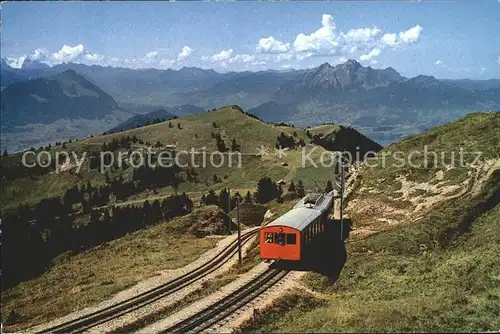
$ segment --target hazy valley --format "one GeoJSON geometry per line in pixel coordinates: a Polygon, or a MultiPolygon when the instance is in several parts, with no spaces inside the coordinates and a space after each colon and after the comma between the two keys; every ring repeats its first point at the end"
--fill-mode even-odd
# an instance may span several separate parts
{"type": "MultiPolygon", "coordinates": [[[[316,68],[304,70],[219,73],[212,70],[185,67],[179,70],[162,70],[152,69],[138,70],[67,63],[50,67],[32,60],[19,69],[13,69],[2,61],[2,100],[10,103],[2,103],[4,147],[11,151],[63,140],[101,133],[114,128],[128,118],[166,108],[177,117],[230,104],[237,104],[265,121],[289,123],[304,127],[331,122],[355,127],[372,139],[384,145],[400,140],[409,135],[419,133],[431,127],[457,119],[472,111],[500,108],[500,81],[439,80],[429,76],[403,77],[393,68],[373,69],[351,60],[335,67],[326,63],[316,68]],[[67,97],[64,103],[51,88],[56,82],[62,86],[67,97]],[[63,120],[70,126],[62,127],[52,123],[63,120]],[[79,109],[91,108],[93,112],[81,113],[79,109]]],[[[141,122],[130,120],[136,125],[141,122]]]]}

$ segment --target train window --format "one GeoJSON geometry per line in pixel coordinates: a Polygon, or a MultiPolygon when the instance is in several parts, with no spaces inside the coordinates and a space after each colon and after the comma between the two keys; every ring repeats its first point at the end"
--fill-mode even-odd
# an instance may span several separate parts
{"type": "Polygon", "coordinates": [[[266,233],[265,243],[273,243],[274,239],[273,241],[274,237],[273,239],[273,233],[266,233]]]}
{"type": "Polygon", "coordinates": [[[292,233],[290,233],[286,235],[286,243],[289,244],[296,244],[296,234],[292,233]]]}
{"type": "Polygon", "coordinates": [[[277,243],[281,245],[284,245],[285,243],[285,234],[283,233],[276,233],[275,243],[277,243]]]}

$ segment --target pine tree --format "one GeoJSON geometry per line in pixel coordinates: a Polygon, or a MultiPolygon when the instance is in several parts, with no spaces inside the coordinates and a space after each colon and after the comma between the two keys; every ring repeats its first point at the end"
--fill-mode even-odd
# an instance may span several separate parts
{"type": "Polygon", "coordinates": [[[236,142],[235,138],[233,138],[231,144],[231,151],[239,151],[240,149],[240,145],[236,142]]]}
{"type": "Polygon", "coordinates": [[[277,186],[269,177],[265,177],[265,178],[260,179],[257,186],[257,190],[255,196],[257,202],[262,203],[266,203],[270,201],[279,197],[279,190],[277,186]]]}
{"type": "Polygon", "coordinates": [[[6,149],[5,149],[2,156],[5,157],[9,156],[8,155],[8,153],[6,149]]]}
{"type": "Polygon", "coordinates": [[[244,200],[245,203],[251,204],[253,200],[252,201],[252,197],[250,191],[247,191],[247,193],[244,200]]]}
{"type": "Polygon", "coordinates": [[[205,198],[205,204],[208,205],[217,205],[219,204],[219,200],[217,196],[213,190],[211,189],[210,188],[209,192],[205,198]]]}
{"type": "Polygon", "coordinates": [[[219,205],[226,213],[230,211],[231,208],[229,206],[229,191],[225,188],[221,190],[219,194],[219,205]]]}
{"type": "Polygon", "coordinates": [[[297,191],[298,196],[303,197],[305,196],[305,190],[302,180],[299,180],[296,188],[296,193],[297,191]]]}
{"type": "Polygon", "coordinates": [[[331,180],[328,180],[326,185],[325,192],[327,192],[327,193],[332,191],[333,190],[333,186],[331,180]]]}
{"type": "Polygon", "coordinates": [[[292,180],[288,188],[288,192],[295,192],[296,190],[296,189],[295,185],[293,181],[292,180]]]}

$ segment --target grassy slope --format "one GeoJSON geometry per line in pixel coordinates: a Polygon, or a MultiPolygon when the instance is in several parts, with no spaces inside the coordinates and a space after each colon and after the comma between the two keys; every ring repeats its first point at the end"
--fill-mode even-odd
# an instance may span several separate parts
{"type": "MultiPolygon", "coordinates": [[[[451,162],[451,152],[455,152],[457,163],[460,146],[468,153],[464,155],[464,163],[472,163],[475,156],[473,152],[482,151],[482,159],[498,158],[500,153],[500,112],[492,113],[472,113],[457,121],[433,128],[422,134],[412,136],[400,142],[385,147],[377,156],[378,163],[376,168],[371,168],[370,172],[363,176],[364,182],[370,186],[375,186],[380,178],[390,178],[386,181],[393,181],[400,174],[410,174],[410,179],[416,181],[425,181],[432,177],[439,169],[432,166],[433,157],[429,155],[428,168],[414,168],[410,166],[396,167],[397,161],[389,157],[386,160],[386,167],[382,167],[381,161],[383,153],[401,151],[407,154],[416,150],[423,151],[426,145],[429,152],[446,152],[444,160],[447,164],[451,162]]],[[[445,172],[444,178],[455,184],[461,182],[466,177],[468,169],[455,168],[445,172]]],[[[424,164],[423,154],[412,157],[412,162],[416,164],[424,164]]],[[[387,189],[388,194],[393,190],[381,186],[381,190],[387,189]]],[[[438,161],[442,161],[440,156],[438,154],[438,161]]]]}
{"type": "MultiPolygon", "coordinates": [[[[324,182],[332,177],[329,168],[307,168],[301,171],[301,149],[290,150],[285,157],[279,158],[273,154],[277,136],[282,132],[290,134],[297,133],[297,139],[302,138],[307,141],[305,130],[267,124],[246,115],[230,107],[224,107],[212,112],[205,112],[170,121],[175,126],[169,129],[168,122],[160,123],[118,133],[84,139],[67,145],[66,152],[76,151],[81,158],[82,152],[88,150],[99,150],[104,142],[109,142],[114,138],[136,135],[138,138],[153,144],[160,140],[163,145],[177,143],[178,150],[201,149],[205,147],[209,153],[216,150],[215,141],[211,136],[211,132],[220,132],[228,146],[234,137],[241,146],[241,152],[251,154],[243,156],[241,168],[235,168],[237,161],[233,156],[233,167],[223,166],[219,168],[211,167],[208,159],[207,168],[198,168],[201,183],[183,183],[179,190],[201,196],[201,192],[207,192],[209,188],[216,190],[228,187],[241,191],[245,191],[256,187],[257,182],[261,177],[268,176],[276,181],[282,178],[289,180],[302,178],[306,188],[313,188],[313,179],[324,182]],[[257,150],[262,145],[270,149],[270,155],[263,157],[256,156],[257,150]],[[222,183],[213,183],[212,178],[215,173],[222,179],[222,183]],[[176,128],[179,122],[183,129],[176,128]],[[212,122],[217,123],[217,128],[213,127],[212,122]],[[285,161],[288,165],[282,166],[285,161]]],[[[0,195],[3,200],[3,208],[15,208],[20,203],[36,203],[47,195],[63,195],[66,189],[76,184],[86,183],[90,179],[94,185],[104,184],[104,176],[95,170],[82,172],[82,178],[66,173],[57,174],[47,174],[36,180],[25,178],[4,182],[0,195]]],[[[308,145],[306,150],[315,149],[313,156],[317,160],[324,149],[316,146],[308,145]]],[[[156,197],[166,196],[174,192],[170,187],[165,189],[160,189],[156,197]]],[[[130,201],[151,197],[150,192],[131,197],[130,201]]],[[[131,177],[131,167],[123,173],[125,179],[131,177]]],[[[119,172],[110,172],[111,177],[119,172]]],[[[52,148],[52,152],[61,148],[52,148]]]]}
{"type": "MultiPolygon", "coordinates": [[[[493,173],[480,192],[473,195],[469,193],[456,199],[440,202],[418,222],[411,223],[406,221],[390,226],[374,225],[375,230],[384,231],[363,239],[353,237],[347,245],[349,257],[338,281],[331,286],[323,276],[310,273],[304,283],[317,292],[315,296],[300,291],[281,300],[272,310],[264,315],[256,330],[267,332],[341,331],[346,332],[379,331],[471,331],[498,330],[500,326],[500,264],[498,257],[500,250],[500,170],[493,173]]],[[[426,133],[390,146],[384,150],[416,150],[426,144],[436,151],[456,150],[461,146],[470,151],[482,150],[485,159],[498,158],[500,139],[500,113],[472,114],[458,121],[433,129],[426,133]]],[[[361,177],[361,187],[370,188],[376,192],[356,192],[352,197],[354,206],[363,206],[366,202],[358,200],[368,198],[375,204],[401,195],[394,195],[399,188],[395,179],[398,174],[411,174],[414,181],[426,182],[436,170],[388,167],[363,170],[361,177]]],[[[452,170],[444,173],[444,179],[452,185],[464,180],[463,170],[452,170]]],[[[363,225],[366,216],[352,217],[356,226],[363,225]]],[[[377,211],[370,216],[377,216],[377,211]]]]}
{"type": "MultiPolygon", "coordinates": [[[[17,315],[11,323],[4,321],[4,329],[8,331],[18,331],[65,315],[71,312],[102,301],[148,277],[154,276],[161,270],[179,268],[193,261],[201,254],[216,245],[217,239],[211,238],[196,238],[189,233],[190,228],[201,220],[202,216],[214,208],[214,206],[197,208],[190,214],[127,235],[76,255],[65,253],[53,260],[54,264],[48,271],[36,278],[24,282],[2,293],[2,313],[5,320],[13,310],[17,315]]],[[[296,203],[297,199],[291,199],[280,203],[272,200],[263,207],[272,211],[275,218],[287,211],[296,203]]],[[[256,263],[258,252],[252,251],[252,261],[244,266],[248,271],[250,265],[256,263]]],[[[245,268],[241,268],[236,271],[224,276],[224,281],[234,277],[245,268]]],[[[233,209],[233,219],[236,214],[233,209]]]]}
{"type": "Polygon", "coordinates": [[[186,233],[204,209],[197,209],[191,214],[132,233],[74,256],[64,253],[54,260],[54,265],[46,272],[37,278],[26,281],[2,293],[3,316],[7,316],[12,309],[19,314],[18,324],[5,327],[7,331],[17,331],[55,318],[104,300],[147,277],[155,275],[159,270],[179,268],[193,261],[204,252],[214,246],[217,240],[212,238],[198,238],[186,233]]]}
{"type": "Polygon", "coordinates": [[[500,159],[500,112],[492,113],[473,113],[457,121],[434,128],[425,133],[407,138],[401,142],[390,145],[378,153],[376,158],[367,160],[361,172],[355,198],[358,202],[346,208],[352,219],[358,220],[359,224],[375,226],[381,222],[376,219],[381,217],[388,218],[397,223],[423,216],[434,207],[434,203],[439,203],[465,191],[473,185],[477,167],[470,165],[475,158],[474,152],[481,152],[481,162],[500,159]],[[406,164],[402,167],[398,166],[398,161],[387,154],[397,152],[402,152],[400,156],[407,158],[415,150],[423,153],[414,156],[410,161],[418,167],[413,167],[406,164]],[[434,157],[429,153],[427,165],[423,154],[425,146],[429,152],[438,152],[437,165],[434,165],[434,157]],[[463,148],[465,166],[460,166],[459,156],[460,148],[463,148]],[[455,165],[451,166],[453,154],[455,155],[455,165]],[[414,211],[418,205],[425,202],[425,205],[414,211]],[[409,185],[402,189],[403,181],[409,185]],[[367,167],[367,163],[376,167],[367,167]],[[444,167],[449,164],[452,168],[444,167]]]}
{"type": "Polygon", "coordinates": [[[338,281],[333,285],[329,285],[324,277],[316,274],[309,274],[306,282],[308,286],[322,295],[315,297],[303,292],[298,292],[282,300],[262,318],[256,331],[271,332],[311,332],[416,331],[474,331],[497,330],[500,326],[500,263],[497,258],[500,253],[500,204],[482,213],[476,204],[490,201],[498,203],[500,178],[492,180],[486,190],[474,200],[468,198],[459,200],[452,204],[444,206],[420,223],[397,228],[348,245],[349,258],[338,281]],[[478,216],[469,229],[463,229],[464,213],[478,216]],[[450,235],[450,228],[456,232],[450,235]]]}

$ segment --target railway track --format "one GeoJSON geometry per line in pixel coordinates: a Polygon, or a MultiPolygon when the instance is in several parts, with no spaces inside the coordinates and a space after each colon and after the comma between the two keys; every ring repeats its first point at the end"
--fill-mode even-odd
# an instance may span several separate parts
{"type": "Polygon", "coordinates": [[[208,329],[247,304],[263,293],[286,276],[291,271],[287,270],[273,269],[270,268],[259,275],[247,284],[205,309],[178,323],[160,332],[163,333],[197,333],[208,329]]]}
{"type": "MultiPolygon", "coordinates": [[[[79,333],[98,325],[102,324],[145,306],[165,297],[189,285],[222,267],[226,263],[238,252],[238,241],[236,239],[210,260],[198,267],[172,280],[153,289],[144,292],[121,302],[72,320],[63,323],[43,330],[35,333],[79,333]]],[[[258,234],[259,229],[242,234],[241,239],[243,245],[250,241],[252,237],[258,234]]]]}

